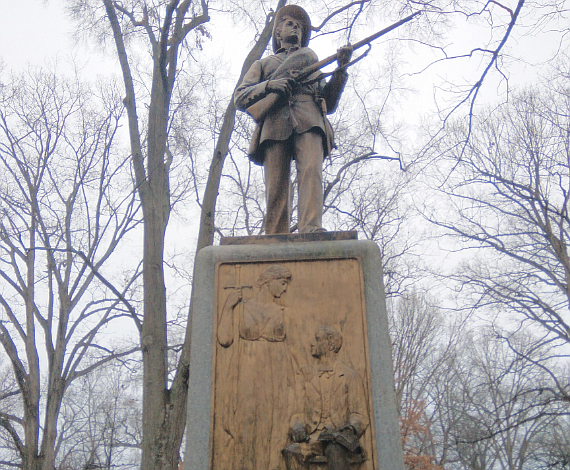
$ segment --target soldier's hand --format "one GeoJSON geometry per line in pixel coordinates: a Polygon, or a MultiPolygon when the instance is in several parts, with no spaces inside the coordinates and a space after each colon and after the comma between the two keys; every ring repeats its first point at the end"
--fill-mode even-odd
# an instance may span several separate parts
{"type": "Polygon", "coordinates": [[[347,430],[351,432],[352,434],[356,436],[357,434],[356,430],[355,429],[352,425],[348,424],[347,424],[342,427],[341,427],[339,431],[342,432],[347,430]]]}
{"type": "Polygon", "coordinates": [[[338,49],[337,54],[337,62],[339,67],[342,67],[350,62],[351,57],[353,52],[353,48],[351,44],[342,47],[338,49]]]}
{"type": "Polygon", "coordinates": [[[304,442],[308,440],[308,435],[306,430],[304,426],[299,426],[292,430],[291,435],[292,440],[295,444],[296,443],[304,442]]]}
{"type": "Polygon", "coordinates": [[[277,93],[284,96],[289,96],[291,93],[295,82],[293,78],[280,78],[282,79],[270,80],[268,83],[266,88],[268,92],[277,93]]]}

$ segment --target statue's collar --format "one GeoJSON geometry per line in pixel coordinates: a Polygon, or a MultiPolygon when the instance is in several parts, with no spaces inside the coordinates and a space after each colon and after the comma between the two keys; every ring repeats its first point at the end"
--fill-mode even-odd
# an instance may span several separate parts
{"type": "Polygon", "coordinates": [[[289,54],[294,52],[300,49],[300,47],[298,46],[294,46],[288,49],[284,48],[277,49],[276,54],[283,53],[289,54]]]}

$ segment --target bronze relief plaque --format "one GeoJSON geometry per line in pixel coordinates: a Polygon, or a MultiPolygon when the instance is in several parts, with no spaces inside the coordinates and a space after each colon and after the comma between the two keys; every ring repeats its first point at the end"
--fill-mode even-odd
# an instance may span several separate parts
{"type": "Polygon", "coordinates": [[[362,266],[358,258],[265,262],[220,263],[216,265],[216,302],[214,323],[210,468],[214,470],[276,470],[341,468],[377,470],[371,407],[370,365],[368,351],[362,266]]]}

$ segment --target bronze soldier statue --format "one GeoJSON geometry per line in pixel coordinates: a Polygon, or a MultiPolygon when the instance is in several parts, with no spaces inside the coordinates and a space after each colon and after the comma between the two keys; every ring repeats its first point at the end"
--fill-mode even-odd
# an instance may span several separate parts
{"type": "Polygon", "coordinates": [[[334,145],[332,128],[325,115],[334,112],[347,80],[347,74],[344,67],[350,60],[352,49],[349,45],[338,50],[338,68],[328,82],[318,79],[318,71],[305,83],[295,83],[295,72],[319,61],[317,56],[308,46],[311,30],[311,21],[305,10],[296,5],[287,5],[277,11],[273,33],[273,54],[254,63],[235,92],[234,99],[237,109],[250,112],[258,122],[249,150],[249,156],[252,161],[264,167],[267,206],[266,211],[265,234],[288,233],[290,229],[290,162],[295,159],[298,177],[298,232],[323,231],[322,224],[323,200],[322,167],[324,157],[328,156],[334,145]],[[263,98],[278,97],[261,115],[251,112],[252,106],[263,104],[263,98]]]}

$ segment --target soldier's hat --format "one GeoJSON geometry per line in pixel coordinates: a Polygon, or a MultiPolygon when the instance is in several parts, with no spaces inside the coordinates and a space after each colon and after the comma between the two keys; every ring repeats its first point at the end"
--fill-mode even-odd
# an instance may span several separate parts
{"type": "Polygon", "coordinates": [[[276,12],[273,30],[273,37],[272,44],[274,53],[280,48],[276,36],[276,29],[281,19],[285,16],[289,16],[301,22],[303,30],[301,41],[301,46],[306,47],[309,42],[311,31],[311,21],[309,16],[304,9],[297,5],[286,5],[276,12]]]}

